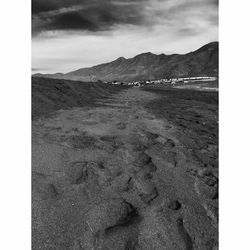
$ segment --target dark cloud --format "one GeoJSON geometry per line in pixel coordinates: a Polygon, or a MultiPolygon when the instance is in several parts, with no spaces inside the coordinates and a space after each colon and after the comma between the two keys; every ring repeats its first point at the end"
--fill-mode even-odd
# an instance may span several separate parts
{"type": "Polygon", "coordinates": [[[183,13],[191,8],[201,8],[204,6],[213,6],[218,5],[218,0],[185,0],[179,1],[175,4],[174,0],[94,0],[32,0],[32,26],[33,36],[43,31],[63,30],[68,31],[80,30],[93,32],[102,31],[108,31],[113,29],[118,25],[125,25],[148,26],[153,25],[160,20],[168,20],[172,22],[176,18],[183,17],[178,13],[183,13]],[[170,3],[170,8],[164,8],[169,5],[170,3]]]}
{"type": "Polygon", "coordinates": [[[55,10],[62,8],[66,8],[77,4],[84,4],[85,1],[79,0],[32,0],[32,13],[33,15],[38,14],[42,12],[45,12],[55,10]]]}
{"type": "Polygon", "coordinates": [[[32,14],[34,15],[39,13],[42,12],[50,11],[56,9],[56,5],[55,7],[53,3],[52,3],[44,1],[46,2],[44,2],[37,0],[33,0],[32,3],[32,14]]]}
{"type": "Polygon", "coordinates": [[[44,29],[45,28],[48,30],[72,30],[70,29],[78,30],[82,30],[80,29],[87,30],[95,31],[99,28],[98,27],[95,22],[94,22],[87,17],[76,11],[77,12],[73,12],[62,14],[59,15],[46,25],[45,25],[44,29]]]}
{"type": "Polygon", "coordinates": [[[143,6],[142,3],[148,0],[133,1],[131,0],[111,0],[87,1],[71,0],[67,1],[51,0],[33,0],[32,5],[32,13],[33,21],[32,23],[33,33],[37,33],[48,30],[78,30],[97,31],[110,30],[113,26],[121,24],[140,24],[143,20],[142,10],[143,6]]]}

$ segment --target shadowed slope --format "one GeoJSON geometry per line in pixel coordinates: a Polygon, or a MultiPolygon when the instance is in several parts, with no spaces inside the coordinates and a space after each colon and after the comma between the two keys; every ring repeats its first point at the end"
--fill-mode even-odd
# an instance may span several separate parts
{"type": "Polygon", "coordinates": [[[97,106],[97,100],[109,97],[110,95],[119,91],[125,88],[120,86],[119,87],[111,85],[106,84],[94,83],[86,83],[66,80],[52,79],[37,77],[32,77],[32,117],[36,118],[42,115],[47,115],[52,112],[61,109],[67,109],[75,107],[90,106],[97,106]]]}

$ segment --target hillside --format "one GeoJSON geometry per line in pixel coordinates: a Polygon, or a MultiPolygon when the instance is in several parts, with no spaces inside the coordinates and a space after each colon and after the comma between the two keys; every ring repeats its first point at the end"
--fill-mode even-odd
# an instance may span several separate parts
{"type": "Polygon", "coordinates": [[[157,55],[149,52],[140,54],[133,58],[127,59],[121,57],[111,62],[88,68],[83,68],[64,74],[59,73],[48,75],[43,75],[46,77],[76,80],[85,81],[89,81],[90,79],[108,81],[116,80],[123,81],[131,81],[153,79],[190,76],[218,76],[218,42],[212,42],[202,47],[197,50],[183,55],[179,54],[167,55],[163,54],[157,55]]]}
{"type": "Polygon", "coordinates": [[[50,114],[55,111],[62,109],[69,109],[75,107],[83,107],[97,106],[97,101],[108,97],[112,94],[118,92],[122,90],[127,87],[119,87],[107,84],[87,83],[89,82],[84,83],[80,82],[67,80],[51,79],[39,77],[32,77],[32,117],[37,118],[41,116],[46,116],[50,114]]]}

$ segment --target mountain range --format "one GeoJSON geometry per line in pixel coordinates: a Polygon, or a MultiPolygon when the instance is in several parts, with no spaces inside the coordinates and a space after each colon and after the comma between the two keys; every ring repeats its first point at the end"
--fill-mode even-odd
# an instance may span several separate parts
{"type": "Polygon", "coordinates": [[[218,76],[218,56],[219,42],[211,42],[192,52],[185,54],[177,54],[167,55],[163,54],[157,55],[150,52],[140,54],[132,58],[127,59],[123,57],[120,57],[114,61],[87,68],[82,68],[68,73],[44,74],[35,74],[34,76],[60,79],[64,79],[84,81],[95,81],[99,80],[106,81],[123,81],[125,82],[143,80],[151,80],[165,78],[185,77],[192,76],[218,76]]]}

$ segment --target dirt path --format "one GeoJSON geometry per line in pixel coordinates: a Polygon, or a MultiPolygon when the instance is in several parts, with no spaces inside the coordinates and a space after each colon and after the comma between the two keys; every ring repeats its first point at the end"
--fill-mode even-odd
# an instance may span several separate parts
{"type": "Polygon", "coordinates": [[[33,207],[33,249],[168,249],[217,249],[217,203],[214,199],[218,193],[218,175],[213,169],[202,169],[192,156],[190,150],[184,147],[178,139],[176,128],[165,120],[157,119],[143,108],[143,104],[159,96],[136,88],[131,88],[102,102],[102,108],[78,108],[58,111],[54,118],[40,119],[33,122],[33,161],[32,166],[33,174],[32,189],[33,207]]]}

